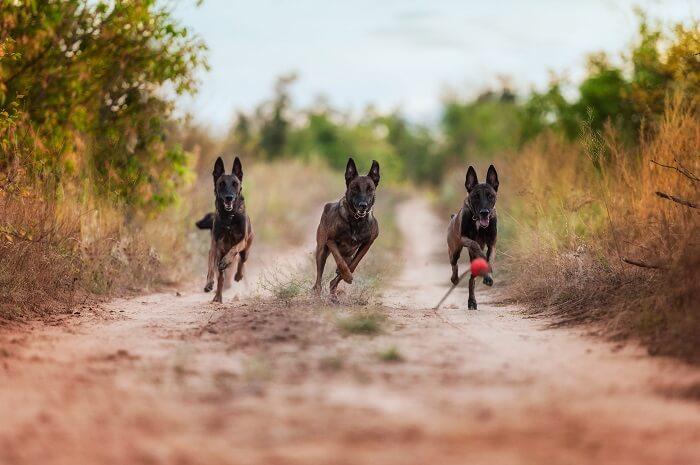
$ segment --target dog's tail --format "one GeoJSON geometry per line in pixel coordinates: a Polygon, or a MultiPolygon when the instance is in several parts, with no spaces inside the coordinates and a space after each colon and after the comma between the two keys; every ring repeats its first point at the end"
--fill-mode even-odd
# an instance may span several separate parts
{"type": "Polygon", "coordinates": [[[207,213],[204,217],[195,223],[198,228],[204,230],[209,229],[213,229],[213,226],[215,214],[213,213],[207,213]]]}

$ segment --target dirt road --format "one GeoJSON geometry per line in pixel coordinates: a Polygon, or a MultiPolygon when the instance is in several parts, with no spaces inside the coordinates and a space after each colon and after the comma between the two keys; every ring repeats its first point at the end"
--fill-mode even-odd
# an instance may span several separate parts
{"type": "Polygon", "coordinates": [[[638,347],[621,348],[584,335],[581,329],[546,329],[546,321],[527,318],[516,308],[488,304],[494,290],[481,292],[479,311],[467,311],[465,289],[458,289],[439,312],[429,310],[446,290],[449,276],[441,225],[422,200],[411,200],[399,206],[397,218],[405,239],[403,272],[388,278],[383,300],[388,319],[381,334],[343,336],[336,325],[346,310],[320,302],[288,305],[249,298],[255,287],[255,275],[276,264],[265,263],[263,253],[251,259],[249,284],[225,295],[225,305],[209,304],[210,296],[193,289],[114,301],[75,316],[25,330],[0,332],[0,464],[397,464],[591,464],[700,464],[700,405],[666,395],[674,388],[700,380],[700,373],[671,360],[647,357],[638,347]],[[390,362],[377,355],[393,351],[403,360],[390,362]]]}

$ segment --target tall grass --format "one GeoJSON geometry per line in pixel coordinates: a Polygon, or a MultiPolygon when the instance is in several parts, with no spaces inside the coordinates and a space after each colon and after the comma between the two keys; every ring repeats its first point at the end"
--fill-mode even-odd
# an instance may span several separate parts
{"type": "Polygon", "coordinates": [[[700,363],[700,281],[696,278],[700,263],[700,213],[697,209],[658,196],[657,191],[697,204],[700,167],[700,115],[694,103],[677,98],[668,100],[663,118],[645,128],[638,144],[633,148],[626,147],[609,128],[601,134],[585,133],[580,143],[567,143],[554,136],[545,136],[509,160],[507,191],[501,195],[508,200],[506,212],[516,231],[505,244],[509,256],[508,265],[514,279],[513,294],[519,300],[549,309],[561,317],[562,322],[603,319],[614,334],[623,336],[633,334],[640,336],[652,353],[674,354],[700,363]]]}

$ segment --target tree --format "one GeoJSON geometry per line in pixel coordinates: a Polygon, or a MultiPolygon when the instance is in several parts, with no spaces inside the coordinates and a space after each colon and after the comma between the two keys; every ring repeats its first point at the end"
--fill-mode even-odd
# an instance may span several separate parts
{"type": "MultiPolygon", "coordinates": [[[[20,101],[22,122],[28,130],[23,134],[30,139],[22,142],[34,147],[33,163],[30,168],[36,176],[58,182],[85,177],[93,179],[98,193],[135,207],[159,207],[170,203],[174,198],[176,188],[186,171],[186,153],[165,141],[165,129],[173,104],[172,95],[196,91],[195,71],[206,65],[204,44],[176,22],[168,10],[158,6],[154,0],[112,1],[66,0],[59,2],[25,0],[3,1],[0,13],[0,42],[5,44],[0,61],[0,108],[20,101]]],[[[3,151],[0,159],[7,159],[11,154],[3,151]]]]}

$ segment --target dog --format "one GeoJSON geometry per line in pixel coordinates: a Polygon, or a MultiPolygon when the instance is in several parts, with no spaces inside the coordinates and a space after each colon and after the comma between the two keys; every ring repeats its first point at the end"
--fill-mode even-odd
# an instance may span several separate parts
{"type": "Polygon", "coordinates": [[[379,234],[379,225],[373,214],[376,192],[380,179],[380,170],[378,162],[373,160],[370,170],[366,176],[359,176],[354,160],[350,157],[345,170],[346,192],[338,202],[328,203],[324,206],[317,232],[317,244],[315,255],[317,270],[316,282],[313,288],[316,293],[321,293],[324,267],[329,254],[332,254],[337,266],[336,275],[330,282],[330,294],[335,297],[337,287],[341,279],[349,284],[353,282],[353,273],[376,239],[379,234]]]}
{"type": "MultiPolygon", "coordinates": [[[[451,282],[455,285],[459,283],[458,262],[463,247],[469,250],[470,261],[478,257],[486,259],[492,271],[483,277],[483,283],[489,286],[493,285],[492,270],[493,265],[491,260],[494,255],[497,236],[497,219],[495,207],[499,183],[497,171],[494,166],[490,165],[487,172],[485,183],[479,183],[475,169],[470,165],[466,175],[465,186],[468,193],[459,212],[451,218],[447,233],[447,241],[449,258],[452,269],[451,282]],[[487,249],[485,257],[482,250],[485,245],[487,249]]],[[[468,309],[478,309],[474,291],[476,277],[472,274],[469,283],[468,309]]]]}
{"type": "Polygon", "coordinates": [[[214,165],[213,174],[215,201],[215,213],[209,213],[195,223],[198,228],[211,230],[211,242],[208,260],[207,276],[204,291],[209,293],[213,288],[215,275],[217,279],[217,286],[213,301],[221,303],[226,270],[238,256],[237,270],[234,277],[235,281],[239,281],[243,278],[245,261],[249,258],[249,254],[254,238],[254,234],[251,222],[245,210],[245,202],[242,193],[243,170],[239,157],[235,158],[231,175],[226,175],[222,158],[218,157],[214,165]]]}

